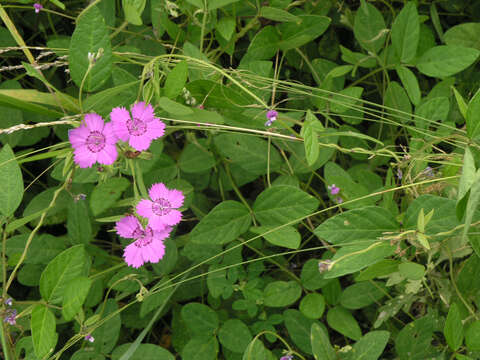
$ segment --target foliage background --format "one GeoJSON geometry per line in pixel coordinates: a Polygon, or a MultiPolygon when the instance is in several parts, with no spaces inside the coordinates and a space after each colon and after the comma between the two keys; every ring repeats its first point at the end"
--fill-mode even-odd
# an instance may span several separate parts
{"type": "Polygon", "coordinates": [[[333,1],[146,0],[44,1],[38,14],[29,0],[0,3],[0,69],[1,143],[0,160],[2,243],[2,315],[5,320],[16,309],[15,325],[3,322],[1,337],[4,359],[275,359],[281,357],[328,359],[473,359],[480,358],[479,273],[480,239],[478,235],[480,100],[478,93],[479,3],[475,1],[333,1]],[[167,126],[166,135],[141,154],[124,152],[115,165],[80,169],[74,165],[67,133],[89,111],[107,117],[113,107],[128,106],[136,101],[150,102],[167,126]],[[184,219],[166,243],[166,256],[157,264],[149,264],[138,270],[127,267],[121,256],[126,243],[113,232],[114,223],[135,206],[137,190],[158,182],[185,192],[184,219]],[[266,112],[273,108],[280,114],[271,127],[265,126],[266,112]],[[88,333],[96,339],[92,344],[84,339],[88,333]],[[332,184],[341,190],[332,195],[332,184]]]}

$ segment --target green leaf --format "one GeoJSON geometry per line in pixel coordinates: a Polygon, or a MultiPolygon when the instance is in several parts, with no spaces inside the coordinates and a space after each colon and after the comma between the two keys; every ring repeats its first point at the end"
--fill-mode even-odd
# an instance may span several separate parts
{"type": "Polygon", "coordinates": [[[408,279],[413,280],[421,280],[423,277],[425,273],[425,268],[423,265],[411,262],[404,262],[400,264],[399,264],[398,268],[401,275],[408,279]]]}
{"type": "Polygon", "coordinates": [[[95,315],[100,315],[102,319],[108,316],[108,320],[104,322],[100,326],[95,328],[91,335],[94,337],[95,341],[91,346],[94,348],[94,352],[107,354],[110,353],[117,343],[120,334],[121,320],[117,303],[112,299],[108,299],[105,304],[102,302],[97,308],[95,315]]]}
{"type": "Polygon", "coordinates": [[[124,191],[130,186],[130,181],[125,178],[115,177],[117,178],[110,178],[105,182],[98,185],[94,188],[90,197],[90,207],[94,216],[98,216],[99,215],[113,206],[121,196],[124,191]]]}
{"type": "Polygon", "coordinates": [[[372,5],[364,0],[361,0],[361,4],[355,16],[354,27],[354,35],[364,49],[371,52],[378,53],[383,46],[387,32],[386,26],[381,12],[372,5]]]}
{"type": "MultiPolygon", "coordinates": [[[[156,359],[167,360],[175,360],[175,357],[167,350],[159,345],[144,343],[139,345],[133,354],[129,358],[129,360],[152,360],[156,359]]],[[[113,360],[119,360],[121,357],[128,349],[131,345],[131,343],[126,343],[117,347],[113,352],[111,358],[113,360]]]]}
{"type": "Polygon", "coordinates": [[[64,251],[55,257],[47,266],[42,273],[40,280],[40,292],[44,300],[52,304],[59,304],[62,302],[66,287],[75,278],[87,274],[87,255],[83,245],[76,245],[64,251]]]}
{"type": "Polygon", "coordinates": [[[396,69],[397,74],[411,101],[415,106],[419,105],[421,98],[421,92],[419,86],[418,81],[416,77],[411,70],[404,66],[397,66],[396,69]]]}
{"type": "Polygon", "coordinates": [[[188,143],[184,148],[180,156],[179,161],[179,166],[182,171],[186,173],[203,173],[208,170],[212,168],[215,164],[215,160],[212,153],[207,149],[205,142],[199,142],[197,143],[188,143]]]}
{"type": "Polygon", "coordinates": [[[439,323],[432,315],[427,315],[408,324],[399,332],[395,340],[395,347],[400,359],[410,359],[421,360],[433,357],[433,348],[431,344],[434,331],[438,331],[437,327],[439,323]]]}
{"type": "Polygon", "coordinates": [[[354,344],[353,348],[347,357],[348,360],[375,360],[379,358],[382,354],[387,344],[390,334],[388,331],[371,331],[362,337],[358,342],[354,344]]]}
{"type": "Polygon", "coordinates": [[[92,282],[89,278],[81,276],[73,279],[71,281],[65,288],[65,291],[63,297],[62,313],[65,320],[68,321],[72,320],[75,316],[81,309],[90,289],[92,282]]]}
{"type": "Polygon", "coordinates": [[[290,337],[297,346],[305,353],[312,354],[312,346],[310,338],[311,329],[313,324],[318,324],[318,322],[314,320],[306,318],[304,315],[297,310],[289,309],[284,311],[283,315],[286,328],[290,337]]]}
{"type": "Polygon", "coordinates": [[[169,72],[165,81],[164,89],[164,93],[167,98],[172,99],[176,98],[177,96],[181,94],[184,87],[187,81],[188,73],[188,66],[186,60],[180,62],[169,72]]]}
{"type": "MultiPolygon", "coordinates": [[[[462,235],[462,243],[466,239],[471,227],[472,220],[480,202],[480,170],[478,170],[475,175],[474,182],[470,190],[470,196],[468,197],[468,201],[465,210],[465,221],[463,230],[462,235]]],[[[473,247],[477,254],[480,249],[477,245],[476,241],[471,243],[472,247],[473,247]]],[[[472,240],[475,239],[475,234],[473,234],[472,240]]]]}
{"type": "Polygon", "coordinates": [[[5,216],[11,216],[19,206],[22,200],[24,190],[22,174],[19,166],[15,158],[15,156],[10,146],[6,143],[0,152],[0,180],[3,189],[0,193],[0,212],[5,216]]]}
{"type": "Polygon", "coordinates": [[[265,348],[262,342],[256,337],[250,342],[250,343],[247,347],[243,355],[242,360],[267,360],[268,358],[269,351],[265,348]]]}
{"type": "Polygon", "coordinates": [[[248,48],[247,53],[244,58],[259,60],[266,60],[271,58],[277,53],[279,40],[280,38],[277,31],[275,27],[271,26],[266,26],[259,31],[258,31],[250,43],[248,48]]]}
{"type": "Polygon", "coordinates": [[[281,22],[293,22],[297,23],[297,25],[301,23],[302,22],[301,18],[290,13],[284,10],[278,8],[266,6],[262,6],[260,10],[260,16],[270,20],[281,22]]]}
{"type": "Polygon", "coordinates": [[[253,205],[254,215],[263,226],[279,226],[310,215],[317,209],[319,203],[317,199],[295,187],[283,185],[268,188],[259,194],[253,205]]]}
{"type": "Polygon", "coordinates": [[[56,331],[56,324],[55,317],[51,311],[44,305],[35,305],[32,311],[31,320],[31,327],[32,337],[35,354],[39,359],[54,351],[58,338],[56,331]]]}
{"type": "Polygon", "coordinates": [[[278,171],[282,164],[282,158],[276,147],[270,146],[270,157],[269,154],[269,145],[267,141],[257,137],[240,134],[225,133],[216,136],[214,140],[215,145],[218,151],[232,163],[238,165],[246,171],[253,174],[258,175],[266,174],[268,168],[272,172],[278,171]]]}
{"type": "Polygon", "coordinates": [[[330,24],[331,19],[325,16],[311,15],[300,15],[301,22],[299,26],[297,23],[286,23],[281,25],[282,38],[277,45],[282,51],[286,51],[292,49],[300,47],[314,40],[322,34],[323,34],[330,24]]]}
{"type": "Polygon", "coordinates": [[[205,335],[214,334],[218,328],[219,324],[218,314],[209,307],[205,305],[198,303],[192,302],[184,305],[181,311],[181,315],[183,320],[192,332],[197,335],[205,335]]]}
{"type": "Polygon", "coordinates": [[[96,6],[92,6],[78,18],[75,30],[72,35],[69,51],[69,64],[70,74],[72,79],[79,88],[84,80],[83,89],[89,92],[99,89],[110,77],[112,70],[113,61],[108,28],[100,11],[96,6]],[[87,70],[89,67],[88,53],[95,54],[102,48],[103,53],[101,57],[97,59],[94,65],[87,74],[87,70]]]}
{"type": "Polygon", "coordinates": [[[398,122],[399,120],[405,123],[411,120],[411,116],[412,108],[407,94],[403,88],[396,81],[391,81],[389,84],[384,97],[384,102],[387,107],[394,110],[388,110],[394,120],[398,122]]]}
{"type": "Polygon", "coordinates": [[[216,360],[218,351],[218,343],[215,336],[199,336],[191,338],[188,342],[184,347],[181,352],[182,356],[181,355],[182,360],[216,360]]]}
{"type": "Polygon", "coordinates": [[[296,302],[299,298],[301,296],[302,290],[301,286],[295,281],[284,282],[286,281],[275,281],[270,283],[265,287],[264,292],[264,305],[270,307],[285,307],[290,305],[296,302]]]}
{"type": "Polygon", "coordinates": [[[325,309],[325,301],[324,297],[320,294],[314,293],[310,293],[303,297],[300,304],[299,308],[303,315],[304,315],[308,318],[313,319],[318,319],[322,316],[325,309]]]}
{"type": "Polygon", "coordinates": [[[398,56],[403,63],[407,63],[412,61],[415,58],[420,36],[420,24],[417,9],[414,2],[407,3],[396,17],[392,25],[391,33],[392,43],[398,56]]]}
{"type": "Polygon", "coordinates": [[[229,41],[234,33],[236,25],[235,20],[235,18],[231,17],[222,17],[218,22],[216,25],[216,29],[219,31],[220,35],[228,41],[229,41]]]}
{"type": "Polygon", "coordinates": [[[259,226],[250,228],[250,231],[256,234],[260,235],[265,233],[268,231],[273,230],[269,233],[262,236],[270,243],[277,246],[280,246],[292,249],[296,249],[300,246],[301,240],[301,236],[294,226],[286,226],[276,230],[274,230],[274,227],[259,226]]]}
{"type": "Polygon", "coordinates": [[[139,82],[138,80],[119,85],[111,88],[106,89],[97,93],[93,94],[86,98],[83,104],[83,108],[85,112],[94,111],[100,114],[109,114],[113,107],[124,105],[121,101],[120,103],[119,100],[123,101],[125,95],[123,94],[128,94],[134,91],[139,82]]]}
{"type": "Polygon", "coordinates": [[[387,259],[370,266],[359,274],[355,279],[357,282],[361,282],[388,275],[394,272],[397,272],[399,263],[398,261],[389,259],[387,259]]]}
{"type": "Polygon", "coordinates": [[[337,93],[332,97],[331,106],[331,110],[337,113],[342,114],[346,112],[351,108],[355,107],[363,92],[363,87],[349,87],[342,90],[337,93]]]}
{"type": "Polygon", "coordinates": [[[302,282],[303,287],[308,290],[316,290],[321,288],[328,284],[329,280],[324,280],[324,275],[319,272],[319,261],[316,259],[310,259],[303,265],[300,277],[302,282]]]}
{"type": "Polygon", "coordinates": [[[207,244],[224,244],[232,241],[242,234],[247,231],[251,223],[251,216],[248,209],[241,203],[232,200],[228,200],[221,203],[211,210],[193,229],[190,234],[190,238],[192,242],[207,244]]]}
{"type": "Polygon", "coordinates": [[[469,103],[468,106],[466,118],[467,136],[471,139],[477,138],[480,134],[480,88],[472,98],[469,103]]]}
{"type": "Polygon", "coordinates": [[[444,40],[447,45],[453,45],[466,47],[470,48],[474,48],[480,51],[480,40],[477,35],[480,33],[480,23],[475,23],[463,23],[449,28],[444,34],[444,40]]]}
{"type": "Polygon", "coordinates": [[[316,123],[320,123],[313,113],[308,109],[303,129],[302,127],[303,132],[305,152],[308,166],[312,166],[316,162],[319,156],[320,152],[319,144],[316,129],[316,123]]]}
{"type": "Polygon", "coordinates": [[[422,73],[428,76],[442,78],[453,75],[465,69],[474,63],[478,57],[480,51],[475,49],[456,46],[443,45],[441,46],[436,46],[427,50],[418,60],[416,64],[417,69],[422,73]]]}
{"type": "Polygon", "coordinates": [[[465,333],[465,342],[468,349],[468,350],[473,351],[480,351],[480,321],[477,320],[470,324],[468,328],[465,333]]]}
{"type": "Polygon", "coordinates": [[[141,16],[146,4],[146,0],[122,0],[122,5],[124,12],[125,20],[134,25],[139,26],[143,24],[141,16]]]}
{"type": "Polygon", "coordinates": [[[325,275],[325,279],[329,279],[356,272],[368,266],[376,263],[385,258],[394,254],[396,247],[384,241],[380,242],[367,242],[363,241],[362,244],[352,245],[343,247],[336,253],[332,259],[333,264],[332,264],[330,269],[325,275]]]}
{"type": "Polygon", "coordinates": [[[464,202],[468,200],[466,195],[471,188],[475,181],[476,177],[475,175],[476,173],[475,161],[474,160],[473,155],[469,147],[466,147],[465,150],[462,169],[462,173],[459,181],[458,190],[457,203],[456,207],[457,213],[457,217],[460,221],[463,218],[466,206],[464,207],[464,202]]]}
{"type": "Polygon", "coordinates": [[[328,219],[316,228],[314,232],[316,236],[329,242],[336,245],[340,244],[351,243],[362,240],[374,240],[382,236],[384,232],[391,232],[398,231],[399,226],[395,218],[392,214],[381,207],[366,207],[352,210],[339,214],[328,219]]]}
{"type": "Polygon", "coordinates": [[[92,233],[91,218],[89,212],[88,206],[86,201],[82,200],[74,201],[72,200],[68,208],[67,227],[69,240],[73,245],[80,244],[88,244],[92,239],[92,233]]]}
{"type": "Polygon", "coordinates": [[[235,353],[243,353],[246,349],[252,339],[252,336],[248,327],[243,321],[236,319],[229,319],[223,324],[218,333],[218,338],[221,344],[229,350],[235,353]]]}
{"type": "Polygon", "coordinates": [[[311,327],[311,345],[313,353],[315,360],[336,360],[337,358],[335,351],[330,342],[327,332],[318,324],[314,323],[311,327]]]}
{"type": "Polygon", "coordinates": [[[327,314],[327,322],[330,327],[336,331],[349,338],[357,341],[361,338],[362,334],[359,326],[357,322],[350,312],[342,307],[338,306],[330,309],[327,314]]]}
{"type": "Polygon", "coordinates": [[[465,120],[467,117],[468,106],[466,102],[462,96],[453,85],[452,88],[452,89],[454,93],[457,103],[459,110],[462,115],[465,120]]]}
{"type": "Polygon", "coordinates": [[[464,333],[461,315],[459,309],[458,305],[455,303],[451,303],[449,311],[445,323],[444,330],[443,330],[447,344],[452,349],[450,350],[455,351],[459,349],[463,341],[464,333]]]}
{"type": "Polygon", "coordinates": [[[183,116],[185,115],[189,115],[193,114],[193,110],[191,108],[184,105],[176,102],[166,97],[161,97],[158,101],[158,105],[164,110],[173,115],[183,116]]]}
{"type": "Polygon", "coordinates": [[[347,309],[354,310],[360,309],[368,306],[381,299],[385,296],[385,291],[383,286],[379,283],[371,281],[363,281],[349,286],[344,289],[340,297],[340,303],[343,307],[347,309]]]}

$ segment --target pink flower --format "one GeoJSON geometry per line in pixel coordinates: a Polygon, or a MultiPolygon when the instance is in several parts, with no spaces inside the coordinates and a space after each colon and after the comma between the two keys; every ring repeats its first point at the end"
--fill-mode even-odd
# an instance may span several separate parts
{"type": "Polygon", "coordinates": [[[36,13],[38,14],[43,7],[40,3],[34,3],[33,8],[34,6],[35,12],[36,13]]]}
{"type": "Polygon", "coordinates": [[[91,334],[87,334],[84,338],[85,340],[91,342],[92,344],[95,340],[94,338],[91,334]]]}
{"type": "Polygon", "coordinates": [[[334,184],[328,186],[327,187],[330,191],[332,195],[335,195],[339,193],[340,192],[340,188],[338,187],[334,184]]]}
{"type": "Polygon", "coordinates": [[[168,226],[173,226],[179,223],[182,216],[181,212],[175,209],[179,208],[183,205],[184,197],[181,191],[175,189],[170,190],[162,183],[156,183],[150,188],[149,193],[151,200],[144,199],[139,202],[136,207],[137,213],[142,216],[148,218],[150,227],[155,230],[161,230],[168,226]]]}
{"type": "Polygon", "coordinates": [[[163,258],[165,251],[165,247],[163,241],[165,239],[170,235],[171,227],[166,227],[161,231],[157,231],[153,230],[148,226],[144,228],[135,216],[126,216],[116,223],[116,229],[118,234],[125,238],[132,238],[136,240],[124,248],[124,258],[128,265],[137,268],[148,262],[156,263],[163,258]]]}
{"type": "Polygon", "coordinates": [[[4,322],[5,322],[13,326],[14,325],[16,324],[17,309],[8,309],[5,313],[4,322]]]}
{"type": "Polygon", "coordinates": [[[155,117],[153,108],[150,104],[146,106],[145,102],[139,102],[131,106],[131,117],[129,111],[122,107],[114,108],[110,114],[115,135],[121,140],[129,143],[130,146],[139,151],[143,151],[149,148],[152,140],[159,138],[164,135],[165,124],[155,117]]]}
{"type": "Polygon", "coordinates": [[[274,121],[276,121],[278,114],[278,112],[274,110],[269,110],[266,114],[267,121],[264,125],[268,127],[269,126],[271,126],[274,121]]]}
{"type": "Polygon", "coordinates": [[[93,113],[86,114],[84,120],[86,123],[77,128],[69,130],[69,139],[74,149],[74,161],[82,168],[90,167],[97,162],[104,165],[110,165],[114,163],[118,155],[117,149],[115,145],[117,140],[113,132],[111,123],[104,124],[103,119],[98,114],[93,113]]]}

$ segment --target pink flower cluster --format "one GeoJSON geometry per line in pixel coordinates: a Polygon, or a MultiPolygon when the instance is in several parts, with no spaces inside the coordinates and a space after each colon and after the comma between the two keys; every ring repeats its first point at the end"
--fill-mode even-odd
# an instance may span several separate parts
{"type": "Polygon", "coordinates": [[[116,223],[116,231],[122,237],[136,240],[125,248],[123,256],[128,265],[137,268],[147,262],[156,263],[164,256],[165,250],[164,240],[168,238],[173,226],[178,224],[183,216],[178,209],[183,205],[184,196],[181,191],[174,189],[170,190],[162,183],[156,183],[150,188],[149,193],[150,199],[143,199],[137,204],[136,209],[137,213],[148,220],[148,224],[144,227],[137,217],[130,215],[123,218],[116,223]]]}
{"type": "Polygon", "coordinates": [[[118,107],[113,109],[110,114],[111,122],[105,123],[101,116],[95,113],[85,114],[84,123],[80,127],[69,130],[69,139],[74,149],[74,161],[82,168],[90,167],[97,162],[104,165],[110,165],[114,163],[118,156],[116,144],[119,140],[126,142],[133,148],[139,151],[143,151],[149,148],[152,141],[164,135],[165,124],[155,117],[153,108],[150,104],[146,105],[145,102],[139,102],[132,105],[131,112],[122,107],[118,107]]]}

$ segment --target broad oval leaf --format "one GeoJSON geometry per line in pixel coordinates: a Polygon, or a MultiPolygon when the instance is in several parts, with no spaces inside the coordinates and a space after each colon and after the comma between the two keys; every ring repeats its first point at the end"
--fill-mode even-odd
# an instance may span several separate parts
{"type": "Polygon", "coordinates": [[[392,43],[401,61],[407,63],[413,60],[416,54],[420,36],[420,24],[417,10],[414,2],[408,2],[397,16],[392,25],[391,33],[392,43]]]}
{"type": "Polygon", "coordinates": [[[450,28],[445,32],[444,36],[444,40],[447,45],[452,45],[473,48],[480,50],[480,38],[477,36],[480,32],[480,23],[465,23],[454,26],[450,28]]]}
{"type": "Polygon", "coordinates": [[[87,296],[91,285],[93,281],[88,278],[83,276],[74,279],[66,286],[63,301],[62,313],[65,320],[69,321],[73,319],[75,315],[79,312],[87,296]]]}
{"type": "Polygon", "coordinates": [[[351,285],[344,289],[340,297],[340,304],[347,309],[355,310],[363,308],[370,305],[384,297],[386,292],[385,288],[380,283],[376,283],[372,281],[363,281],[358,283],[351,285]]]}
{"type": "Polygon", "coordinates": [[[51,311],[44,305],[35,305],[32,311],[31,320],[31,328],[33,344],[36,356],[41,359],[53,351],[57,343],[58,337],[56,331],[56,324],[55,317],[51,311]]]}
{"type": "Polygon", "coordinates": [[[387,344],[390,334],[388,331],[371,331],[362,337],[358,342],[354,344],[350,357],[348,357],[348,360],[375,360],[379,358],[382,354],[387,344]]]}
{"type": "Polygon", "coordinates": [[[215,333],[219,325],[219,321],[217,313],[207,306],[203,304],[193,302],[187,304],[183,307],[181,311],[181,315],[183,320],[186,324],[189,329],[195,334],[200,335],[206,335],[215,333]]]}
{"type": "Polygon", "coordinates": [[[254,215],[262,225],[269,226],[278,226],[283,225],[297,219],[306,217],[314,212],[317,208],[319,203],[317,199],[303,191],[295,187],[284,185],[279,185],[264,190],[257,198],[253,206],[254,215]]]}
{"type": "Polygon", "coordinates": [[[354,25],[354,35],[364,49],[371,52],[378,53],[383,46],[387,34],[385,22],[381,13],[376,7],[364,0],[362,0],[355,16],[354,25]]]}
{"type": "Polygon", "coordinates": [[[264,305],[271,307],[285,307],[294,303],[298,300],[301,295],[302,291],[301,286],[297,282],[293,281],[286,282],[284,281],[275,281],[267,285],[264,290],[264,305]]]}
{"type": "Polygon", "coordinates": [[[331,344],[329,339],[328,334],[319,324],[313,323],[311,329],[311,343],[313,354],[316,360],[324,359],[327,360],[336,360],[337,358],[335,351],[331,344]]]}
{"type": "Polygon", "coordinates": [[[357,322],[350,312],[342,307],[338,306],[330,309],[327,314],[327,322],[330,327],[345,336],[351,339],[355,340],[359,340],[362,335],[360,328],[357,322]]]}
{"type": "Polygon", "coordinates": [[[442,78],[453,75],[465,69],[474,63],[478,57],[480,51],[476,49],[459,46],[445,45],[440,46],[436,46],[427,50],[417,61],[416,66],[420,72],[428,76],[442,78]]]}
{"type": "Polygon", "coordinates": [[[252,336],[248,327],[244,322],[238,319],[229,319],[223,324],[218,333],[218,337],[221,344],[231,351],[237,353],[243,353],[246,349],[252,339],[252,336]]]}
{"type": "MultiPolygon", "coordinates": [[[[169,351],[162,347],[158,345],[152,344],[140,344],[139,345],[129,359],[130,360],[152,360],[156,359],[169,360],[174,360],[175,358],[169,351]]],[[[111,359],[114,360],[119,360],[122,356],[129,348],[131,345],[131,343],[126,343],[119,346],[113,351],[111,359]]]]}
{"type": "Polygon", "coordinates": [[[381,207],[363,207],[365,208],[354,209],[337,215],[328,219],[316,228],[314,232],[316,236],[329,242],[336,245],[341,244],[351,243],[362,240],[375,240],[380,237],[386,232],[391,232],[399,230],[399,225],[395,218],[392,214],[381,207]]]}
{"type": "Polygon", "coordinates": [[[83,245],[76,245],[64,251],[55,257],[47,266],[42,273],[40,280],[40,292],[44,300],[52,304],[58,304],[62,302],[65,292],[66,287],[73,279],[83,275],[87,275],[88,265],[87,255],[83,245]]]}
{"type": "Polygon", "coordinates": [[[72,35],[69,51],[69,68],[72,79],[78,87],[82,86],[83,81],[83,89],[90,92],[98,89],[109,79],[112,69],[113,60],[108,28],[100,11],[96,6],[92,6],[87,12],[82,13],[77,22],[76,28],[72,35]],[[102,54],[95,62],[93,66],[87,74],[89,66],[89,54],[98,54],[99,48],[102,54]]]}
{"type": "Polygon", "coordinates": [[[463,342],[464,332],[462,321],[458,305],[455,303],[451,303],[449,311],[445,323],[444,330],[443,330],[448,346],[454,351],[458,350],[462,343],[463,342]]]}
{"type": "Polygon", "coordinates": [[[262,235],[268,242],[274,245],[281,246],[292,249],[296,249],[300,246],[301,240],[301,236],[294,226],[286,226],[276,230],[272,227],[259,226],[250,228],[250,230],[256,234],[262,235]]]}
{"type": "Polygon", "coordinates": [[[297,48],[315,39],[322,34],[323,34],[330,24],[331,19],[325,16],[311,15],[300,15],[301,22],[299,26],[297,23],[286,23],[281,26],[282,34],[282,38],[278,45],[279,48],[283,51],[288,51],[286,50],[297,48]]]}
{"type": "Polygon", "coordinates": [[[0,212],[6,216],[11,216],[19,206],[22,200],[24,190],[22,174],[10,145],[5,144],[0,152],[0,182],[2,185],[2,190],[0,193],[0,212]]]}
{"type": "Polygon", "coordinates": [[[251,215],[248,209],[241,203],[232,200],[228,200],[221,203],[211,210],[194,228],[189,235],[192,242],[207,244],[224,244],[235,240],[238,236],[247,231],[251,223],[251,215]]]}

